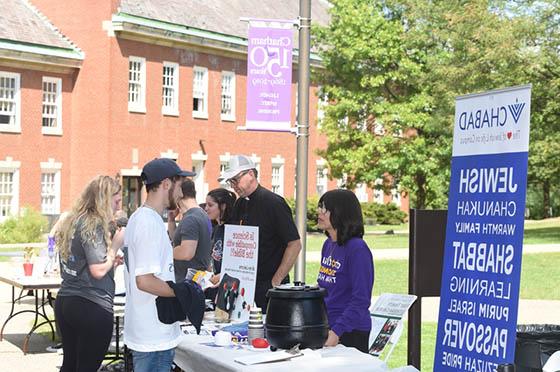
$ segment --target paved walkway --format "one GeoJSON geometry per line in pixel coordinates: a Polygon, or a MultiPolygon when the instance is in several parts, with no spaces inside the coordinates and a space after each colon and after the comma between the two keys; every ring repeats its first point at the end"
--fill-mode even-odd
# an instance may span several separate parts
{"type": "MultiPolygon", "coordinates": [[[[4,330],[4,337],[0,344],[0,370],[14,372],[42,371],[49,372],[57,372],[62,362],[62,356],[55,353],[46,352],[45,348],[53,344],[50,337],[46,337],[36,334],[32,335],[29,342],[29,350],[27,355],[24,355],[22,350],[23,340],[27,333],[31,328],[33,320],[33,315],[29,313],[19,315],[11,319],[4,330]]],[[[0,285],[0,321],[2,325],[10,313],[11,301],[11,286],[2,282],[0,285]]],[[[21,267],[21,262],[0,262],[0,272],[4,275],[14,274],[14,267],[21,267]]],[[[21,301],[21,303],[16,309],[24,308],[33,309],[34,305],[32,298],[29,297],[21,301]]]]}

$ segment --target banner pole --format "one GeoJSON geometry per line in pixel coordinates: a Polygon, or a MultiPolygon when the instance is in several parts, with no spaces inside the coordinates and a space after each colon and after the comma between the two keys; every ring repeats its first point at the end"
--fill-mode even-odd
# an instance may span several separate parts
{"type": "Polygon", "coordinates": [[[299,27],[298,82],[298,97],[297,138],[297,158],[296,181],[296,224],[301,238],[302,248],[295,265],[294,275],[297,282],[305,282],[305,274],[307,206],[308,163],[309,110],[310,58],[310,36],[311,14],[311,0],[299,0],[299,19],[300,23],[299,27]]]}

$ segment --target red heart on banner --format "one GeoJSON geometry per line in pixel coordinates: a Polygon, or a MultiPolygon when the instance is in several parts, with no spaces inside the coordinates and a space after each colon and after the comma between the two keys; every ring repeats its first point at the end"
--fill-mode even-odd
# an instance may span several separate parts
{"type": "Polygon", "coordinates": [[[510,139],[511,139],[512,135],[512,132],[507,132],[507,138],[510,139]]]}

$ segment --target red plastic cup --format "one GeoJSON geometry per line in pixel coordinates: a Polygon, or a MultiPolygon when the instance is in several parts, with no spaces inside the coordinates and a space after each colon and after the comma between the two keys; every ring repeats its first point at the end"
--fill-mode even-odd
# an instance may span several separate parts
{"type": "Polygon", "coordinates": [[[23,268],[25,277],[26,276],[32,276],[33,270],[33,263],[25,262],[27,263],[23,263],[23,268]]]}

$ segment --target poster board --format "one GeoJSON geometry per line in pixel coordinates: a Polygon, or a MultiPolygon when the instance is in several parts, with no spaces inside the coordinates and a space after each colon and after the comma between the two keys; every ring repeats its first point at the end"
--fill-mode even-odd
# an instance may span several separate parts
{"type": "MultiPolygon", "coordinates": [[[[372,321],[372,328],[370,332],[369,346],[369,354],[379,357],[381,355],[388,343],[392,343],[393,347],[398,341],[402,332],[402,320],[406,313],[417,297],[416,295],[383,293],[370,309],[370,314],[372,321]]],[[[390,355],[390,351],[386,358],[387,360],[390,355]]]]}
{"type": "Polygon", "coordinates": [[[249,306],[253,304],[254,300],[258,260],[258,227],[254,226],[238,225],[229,225],[225,224],[223,253],[221,275],[231,277],[231,283],[236,283],[227,288],[231,292],[233,289],[235,297],[230,319],[238,322],[248,321],[249,317],[249,306]]]}
{"type": "Polygon", "coordinates": [[[459,97],[456,101],[451,174],[438,327],[434,366],[434,371],[469,371],[474,370],[495,371],[498,365],[514,361],[523,236],[529,138],[531,86],[522,86],[459,97]]]}

